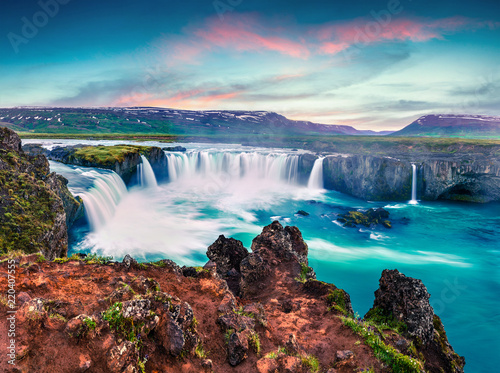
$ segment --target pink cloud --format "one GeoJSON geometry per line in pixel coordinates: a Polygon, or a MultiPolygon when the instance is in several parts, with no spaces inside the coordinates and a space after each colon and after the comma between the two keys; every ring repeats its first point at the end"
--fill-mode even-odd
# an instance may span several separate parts
{"type": "Polygon", "coordinates": [[[371,17],[360,18],[346,22],[339,22],[316,26],[304,26],[290,25],[278,28],[269,20],[254,14],[234,14],[225,17],[223,23],[216,17],[207,18],[203,23],[186,27],[181,35],[164,39],[162,49],[166,52],[168,64],[181,64],[185,63],[196,64],[202,63],[206,53],[214,52],[274,52],[295,58],[306,59],[313,55],[321,54],[334,55],[356,44],[371,44],[389,41],[402,41],[423,42],[435,39],[443,39],[448,35],[465,30],[475,30],[481,28],[494,29],[500,27],[500,23],[480,21],[464,17],[452,17],[435,20],[395,16],[385,24],[377,21],[371,17]]]}
{"type": "Polygon", "coordinates": [[[194,35],[204,40],[210,46],[230,49],[240,51],[274,51],[297,58],[309,58],[310,52],[303,41],[295,41],[287,37],[282,36],[283,31],[274,29],[263,24],[255,16],[249,15],[239,15],[225,18],[224,22],[221,22],[217,19],[210,19],[207,23],[206,28],[194,30],[194,35]]]}
{"type": "Polygon", "coordinates": [[[488,27],[495,27],[493,22],[484,22],[471,19],[464,17],[452,17],[436,20],[411,19],[407,18],[395,18],[386,24],[379,23],[373,19],[366,18],[358,19],[349,22],[322,26],[312,32],[321,42],[320,47],[320,51],[326,54],[335,54],[355,44],[370,44],[387,41],[403,41],[424,42],[433,39],[443,39],[447,35],[468,29],[476,29],[488,27]]]}

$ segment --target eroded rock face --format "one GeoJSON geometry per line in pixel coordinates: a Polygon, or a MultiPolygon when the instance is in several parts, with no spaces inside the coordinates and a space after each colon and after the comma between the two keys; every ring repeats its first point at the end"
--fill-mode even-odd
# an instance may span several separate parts
{"type": "Polygon", "coordinates": [[[445,366],[447,372],[462,372],[465,364],[464,358],[456,354],[449,343],[443,326],[439,317],[435,315],[433,310],[429,303],[430,296],[421,280],[407,277],[396,270],[384,270],[380,280],[380,287],[375,293],[374,307],[366,314],[369,315],[372,311],[378,312],[382,311],[388,318],[393,317],[407,326],[407,334],[416,341],[416,345],[423,346],[424,354],[427,358],[426,369],[433,372],[445,366]],[[439,363],[435,363],[438,356],[439,363]]]}
{"type": "Polygon", "coordinates": [[[21,149],[21,139],[12,131],[2,128],[0,132],[0,202],[0,218],[2,225],[9,228],[3,231],[2,244],[1,250],[21,250],[28,253],[41,252],[48,259],[66,256],[68,243],[67,228],[82,214],[81,201],[74,198],[67,188],[67,180],[63,177],[50,172],[48,161],[43,155],[30,156],[25,154],[21,149]],[[14,203],[17,199],[23,203],[14,203]]]}
{"type": "Polygon", "coordinates": [[[267,251],[271,251],[278,259],[291,260],[295,259],[301,264],[308,265],[308,247],[302,237],[301,233],[297,227],[291,226],[286,226],[285,228],[277,221],[275,221],[264,228],[261,234],[252,241],[252,252],[257,253],[267,251]]]}
{"type": "Polygon", "coordinates": [[[475,159],[463,161],[451,160],[429,160],[423,163],[419,170],[421,174],[421,179],[424,179],[421,198],[431,200],[441,199],[474,202],[481,202],[500,201],[500,165],[496,159],[492,158],[483,160],[475,159]]]}
{"type": "Polygon", "coordinates": [[[425,344],[432,340],[433,334],[433,319],[434,313],[432,308],[429,303],[430,295],[421,280],[416,279],[403,275],[397,270],[384,270],[379,282],[380,286],[375,293],[375,299],[373,308],[378,307],[390,314],[397,320],[404,322],[407,326],[407,332],[413,337],[418,337],[425,344]]]}
{"type": "Polygon", "coordinates": [[[367,200],[390,200],[394,201],[405,200],[409,200],[411,196],[412,166],[410,162],[402,161],[386,157],[377,157],[365,155],[351,155],[349,156],[327,156],[323,162],[325,188],[335,190],[367,200]]]}
{"type": "Polygon", "coordinates": [[[304,241],[300,232],[297,227],[289,226],[284,227],[277,221],[275,221],[264,228],[261,234],[254,239],[252,243],[252,253],[245,257],[240,264],[241,273],[240,290],[242,297],[257,292],[266,285],[266,278],[270,276],[273,272],[273,267],[282,262],[289,262],[288,271],[294,275],[300,276],[304,268],[307,269],[306,278],[315,278],[315,274],[313,270],[308,267],[308,246],[304,241]]]}

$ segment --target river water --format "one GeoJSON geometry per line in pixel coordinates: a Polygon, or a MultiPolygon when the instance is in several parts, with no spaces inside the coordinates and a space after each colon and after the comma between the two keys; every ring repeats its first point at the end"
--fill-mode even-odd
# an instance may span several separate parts
{"type": "MultiPolygon", "coordinates": [[[[449,202],[367,202],[333,191],[321,189],[320,161],[316,163],[310,179],[299,183],[297,175],[297,158],[299,153],[281,149],[261,149],[229,145],[181,144],[189,149],[186,153],[168,153],[168,164],[171,181],[156,183],[150,166],[144,163],[138,173],[140,179],[135,186],[128,189],[117,175],[110,171],[69,166],[51,162],[51,169],[69,178],[69,189],[84,199],[90,224],[77,224],[71,231],[70,252],[96,252],[120,260],[126,253],[145,261],[170,258],[182,265],[203,265],[206,261],[206,248],[221,234],[239,239],[250,249],[252,239],[272,220],[299,227],[309,247],[310,264],[316,271],[318,279],[332,283],[350,293],[354,310],[362,316],[371,307],[382,270],[396,268],[406,275],[421,279],[431,294],[431,304],[444,323],[450,342],[458,354],[466,356],[466,372],[498,372],[500,344],[500,204],[481,205],[449,202]],[[390,212],[393,228],[345,228],[336,221],[337,214],[353,208],[383,207],[390,212]],[[310,216],[297,215],[298,210],[305,210],[310,216]]],[[[74,140],[43,140],[46,145],[82,143],[74,140]]],[[[86,143],[115,144],[125,141],[99,141],[86,143]]],[[[154,141],[140,144],[163,146],[154,141]]],[[[27,140],[38,144],[41,140],[27,140]]]]}

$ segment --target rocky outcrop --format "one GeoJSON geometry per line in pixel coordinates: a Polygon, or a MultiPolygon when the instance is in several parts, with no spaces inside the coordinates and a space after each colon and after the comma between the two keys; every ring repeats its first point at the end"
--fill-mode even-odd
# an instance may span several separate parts
{"type": "Polygon", "coordinates": [[[301,233],[297,227],[287,226],[284,228],[278,221],[274,221],[273,223],[263,229],[262,233],[252,241],[252,252],[242,260],[240,264],[241,274],[240,289],[243,297],[253,294],[262,290],[262,286],[268,278],[273,276],[276,272],[273,267],[279,264],[286,263],[291,273],[295,273],[297,276],[302,275],[305,279],[314,279],[315,275],[314,270],[308,266],[308,247],[302,238],[301,233]]]}
{"type": "Polygon", "coordinates": [[[473,202],[483,202],[500,201],[500,160],[493,158],[488,159],[478,160],[474,159],[454,160],[430,160],[423,162],[419,170],[419,176],[421,180],[420,198],[428,200],[435,200],[440,199],[473,202]]]}
{"type": "MultiPolygon", "coordinates": [[[[180,267],[169,260],[141,264],[129,256],[121,263],[76,257],[55,262],[44,261],[38,254],[15,257],[19,309],[16,315],[15,367],[9,366],[5,359],[0,361],[0,370],[9,373],[21,371],[34,372],[45,366],[51,373],[82,372],[227,372],[308,372],[313,371],[342,373],[371,370],[375,372],[398,371],[420,373],[425,356],[425,370],[431,372],[460,372],[464,362],[452,351],[439,318],[433,317],[429,326],[428,294],[421,283],[392,271],[384,274],[384,289],[377,293],[377,304],[403,313],[405,320],[421,320],[423,327],[408,322],[414,335],[421,335],[426,342],[410,344],[411,334],[387,329],[386,318],[383,324],[371,318],[371,325],[361,328],[362,320],[354,317],[348,293],[334,286],[311,278],[313,273],[307,266],[307,247],[296,227],[284,227],[274,221],[254,240],[251,252],[239,262],[244,291],[241,298],[234,294],[216,270],[217,264],[212,260],[204,267],[180,267]],[[252,264],[259,255],[264,272],[252,264]],[[366,339],[359,333],[361,329],[371,337],[366,339]],[[374,346],[385,353],[375,353],[374,346]]],[[[209,250],[214,260],[235,270],[242,255],[231,255],[242,251],[238,241],[220,237],[209,250]]],[[[7,328],[9,314],[6,302],[0,302],[0,328],[7,328]]],[[[0,271],[7,271],[8,262],[0,256],[0,271]]],[[[0,281],[0,292],[6,293],[8,284],[0,281]]]]}
{"type": "Polygon", "coordinates": [[[344,227],[356,227],[360,225],[367,227],[371,227],[380,224],[387,228],[393,228],[389,219],[390,213],[386,210],[382,208],[375,209],[371,208],[365,211],[360,210],[356,211],[350,211],[345,214],[339,214],[337,221],[343,224],[344,227]]]}
{"type": "Polygon", "coordinates": [[[21,149],[21,140],[14,132],[1,128],[0,133],[0,219],[2,226],[0,237],[0,250],[4,252],[15,250],[20,250],[28,253],[42,252],[48,259],[66,256],[68,241],[67,229],[82,213],[81,201],[74,198],[67,188],[67,180],[63,177],[50,172],[48,161],[43,155],[30,156],[25,154],[21,149]]]}
{"type": "MultiPolygon", "coordinates": [[[[396,270],[384,270],[380,279],[380,287],[375,293],[375,300],[372,309],[366,314],[364,318],[376,320],[382,318],[390,323],[394,320],[402,324],[406,334],[419,346],[423,346],[424,356],[439,356],[442,363],[447,367],[446,372],[462,372],[465,362],[464,358],[457,355],[449,344],[440,319],[436,316],[429,302],[430,295],[421,280],[407,277],[396,270]]],[[[430,371],[440,372],[431,364],[425,367],[430,371]]]]}
{"type": "Polygon", "coordinates": [[[28,144],[23,147],[29,154],[37,155],[41,154],[45,155],[48,159],[63,163],[86,167],[91,167],[107,169],[111,170],[117,173],[127,184],[135,181],[137,177],[137,166],[142,163],[141,155],[145,156],[149,161],[158,181],[164,180],[168,178],[167,158],[163,150],[158,147],[127,145],[103,146],[91,146],[81,145],[61,147],[56,147],[51,150],[44,149],[41,145],[35,144],[28,144]]]}
{"type": "Polygon", "coordinates": [[[374,201],[391,200],[391,201],[408,200],[411,198],[411,190],[412,170],[411,163],[387,157],[378,157],[363,155],[340,156],[327,156],[324,161],[323,165],[324,171],[324,182],[325,188],[342,192],[362,199],[374,201]]]}

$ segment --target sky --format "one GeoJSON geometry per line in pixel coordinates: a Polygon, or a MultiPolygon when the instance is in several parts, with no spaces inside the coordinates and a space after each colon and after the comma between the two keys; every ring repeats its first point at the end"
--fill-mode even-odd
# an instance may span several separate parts
{"type": "Polygon", "coordinates": [[[439,113],[500,115],[500,2],[496,0],[391,0],[387,1],[287,0],[105,0],[2,0],[0,7],[0,107],[27,106],[151,106],[197,110],[259,110],[274,111],[293,119],[329,124],[351,125],[358,129],[391,130],[402,128],[422,115],[439,113]]]}

